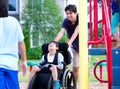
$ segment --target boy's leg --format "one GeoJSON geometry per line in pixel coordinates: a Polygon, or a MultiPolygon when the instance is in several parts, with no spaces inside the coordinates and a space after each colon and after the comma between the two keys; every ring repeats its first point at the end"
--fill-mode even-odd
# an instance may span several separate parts
{"type": "Polygon", "coordinates": [[[57,69],[55,65],[52,65],[52,67],[50,67],[51,73],[52,71],[52,76],[54,81],[58,80],[58,76],[57,69]]]}
{"type": "Polygon", "coordinates": [[[54,65],[53,64],[51,68],[50,66],[50,70],[51,70],[54,83],[53,85],[53,89],[59,89],[60,88],[60,84],[58,78],[58,76],[57,67],[54,65]]]}
{"type": "Polygon", "coordinates": [[[54,89],[60,89],[60,84],[59,80],[55,80],[57,81],[54,81],[53,88],[54,89]]]}
{"type": "Polygon", "coordinates": [[[73,71],[76,81],[78,81],[79,75],[79,53],[75,50],[72,48],[71,48],[73,55],[72,64],[73,62],[73,71]]]}

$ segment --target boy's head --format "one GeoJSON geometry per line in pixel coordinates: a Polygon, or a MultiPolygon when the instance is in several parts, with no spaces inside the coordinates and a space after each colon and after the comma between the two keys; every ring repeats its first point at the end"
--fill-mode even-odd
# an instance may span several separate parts
{"type": "Polygon", "coordinates": [[[0,18],[4,17],[8,17],[8,0],[0,0],[0,18]]]}
{"type": "Polygon", "coordinates": [[[71,5],[71,4],[67,6],[66,5],[65,12],[69,10],[70,11],[76,13],[77,13],[77,10],[76,5],[71,5]]]}
{"type": "Polygon", "coordinates": [[[77,10],[76,6],[74,5],[68,5],[67,7],[66,5],[65,12],[68,19],[69,20],[73,22],[76,18],[77,10]]]}
{"type": "Polygon", "coordinates": [[[54,41],[51,41],[48,46],[48,50],[50,51],[51,50],[58,50],[59,49],[59,45],[58,42],[54,41]]]}

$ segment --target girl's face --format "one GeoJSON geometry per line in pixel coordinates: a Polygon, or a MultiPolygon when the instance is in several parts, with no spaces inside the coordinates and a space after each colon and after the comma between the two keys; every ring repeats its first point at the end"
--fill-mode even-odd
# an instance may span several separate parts
{"type": "Polygon", "coordinates": [[[73,21],[74,21],[75,18],[76,20],[76,13],[73,12],[69,10],[68,10],[65,12],[68,19],[68,20],[73,21]]]}
{"type": "Polygon", "coordinates": [[[57,48],[55,43],[50,43],[48,46],[48,48],[49,52],[51,50],[57,50],[58,48],[58,46],[57,48]]]}

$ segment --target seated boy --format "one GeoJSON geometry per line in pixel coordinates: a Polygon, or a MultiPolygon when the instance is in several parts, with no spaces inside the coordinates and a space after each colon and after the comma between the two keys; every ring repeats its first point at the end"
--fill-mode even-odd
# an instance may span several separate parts
{"type": "Polygon", "coordinates": [[[30,82],[32,78],[35,74],[35,73],[40,71],[43,72],[47,71],[51,71],[54,83],[53,88],[54,89],[59,89],[60,87],[60,85],[58,79],[58,74],[57,69],[60,70],[64,69],[63,68],[63,55],[61,53],[57,53],[57,51],[59,48],[59,44],[55,41],[51,41],[48,46],[48,52],[49,50],[48,54],[42,56],[42,58],[38,66],[34,66],[30,74],[28,82],[28,86],[26,87],[28,87],[30,82]],[[54,57],[57,56],[57,59],[54,57]]]}

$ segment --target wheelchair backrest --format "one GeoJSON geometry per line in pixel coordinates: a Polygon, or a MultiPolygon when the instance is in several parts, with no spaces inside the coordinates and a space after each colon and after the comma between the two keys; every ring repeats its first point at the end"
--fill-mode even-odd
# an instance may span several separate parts
{"type": "MultiPolygon", "coordinates": [[[[62,53],[62,54],[64,58],[64,62],[67,66],[68,65],[72,62],[71,61],[72,58],[70,52],[68,51],[68,47],[69,47],[67,43],[59,43],[59,48],[58,52],[62,53]]],[[[44,55],[48,53],[48,44],[43,44],[42,47],[42,55],[44,55]]]]}

